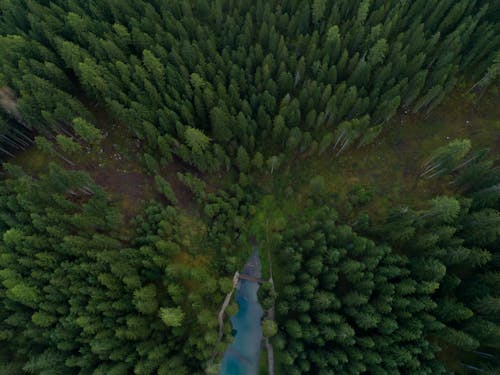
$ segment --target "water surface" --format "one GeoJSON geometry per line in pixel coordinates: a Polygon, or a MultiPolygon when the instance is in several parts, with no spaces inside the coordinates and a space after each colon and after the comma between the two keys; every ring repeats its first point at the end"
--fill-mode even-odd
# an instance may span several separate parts
{"type": "MultiPolygon", "coordinates": [[[[258,370],[258,365],[262,338],[261,319],[263,315],[263,310],[258,301],[257,292],[259,287],[258,283],[240,279],[236,293],[236,299],[239,305],[239,310],[237,314],[230,319],[235,334],[234,341],[228,348],[224,354],[219,375],[256,375],[258,370]]],[[[257,248],[254,248],[254,252],[250,257],[244,268],[243,273],[256,278],[261,278],[261,266],[257,248]]]]}

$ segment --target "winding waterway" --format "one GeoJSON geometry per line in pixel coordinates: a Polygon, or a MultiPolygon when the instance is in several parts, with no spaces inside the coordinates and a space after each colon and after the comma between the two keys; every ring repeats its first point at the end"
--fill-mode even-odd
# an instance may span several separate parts
{"type": "MultiPolygon", "coordinates": [[[[234,341],[228,348],[224,354],[219,373],[219,375],[257,375],[262,339],[261,319],[263,315],[263,310],[258,300],[257,295],[259,284],[256,282],[240,279],[238,283],[238,288],[236,294],[236,299],[239,305],[239,310],[237,314],[230,319],[235,334],[234,341]]],[[[245,265],[242,273],[255,278],[261,278],[261,265],[257,247],[254,246],[254,251],[245,265]]]]}

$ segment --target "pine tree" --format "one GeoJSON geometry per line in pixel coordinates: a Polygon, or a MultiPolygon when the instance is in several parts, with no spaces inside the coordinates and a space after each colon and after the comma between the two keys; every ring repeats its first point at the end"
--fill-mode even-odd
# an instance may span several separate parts
{"type": "Polygon", "coordinates": [[[160,315],[161,319],[166,326],[173,327],[180,327],[182,324],[184,316],[184,314],[180,308],[176,307],[177,308],[160,308],[160,315]]]}
{"type": "Polygon", "coordinates": [[[76,135],[80,137],[84,141],[92,145],[96,145],[100,143],[104,137],[101,131],[91,124],[85,120],[81,118],[75,118],[73,121],[73,125],[76,135]]]}
{"type": "Polygon", "coordinates": [[[241,172],[248,172],[250,165],[250,159],[245,149],[241,146],[238,149],[237,154],[237,158],[236,162],[238,167],[241,172]]]}
{"type": "Polygon", "coordinates": [[[64,135],[57,135],[56,138],[58,144],[61,149],[64,153],[70,154],[74,154],[80,152],[82,149],[80,145],[76,142],[71,139],[71,138],[64,135]]]}
{"type": "Polygon", "coordinates": [[[156,174],[155,179],[156,186],[158,190],[161,194],[162,194],[168,199],[171,204],[176,205],[178,204],[178,201],[174,192],[172,189],[171,185],[161,176],[156,174]]]}
{"type": "Polygon", "coordinates": [[[187,127],[184,135],[186,139],[186,142],[191,149],[195,154],[202,154],[207,148],[211,140],[209,137],[204,134],[201,130],[191,127],[187,127]]]}

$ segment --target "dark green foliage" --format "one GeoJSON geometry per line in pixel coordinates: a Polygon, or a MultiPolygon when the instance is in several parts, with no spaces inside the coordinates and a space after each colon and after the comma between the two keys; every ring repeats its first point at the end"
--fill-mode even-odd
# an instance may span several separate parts
{"type": "Polygon", "coordinates": [[[489,15],[496,4],[491,1],[462,0],[456,3],[441,0],[408,2],[393,0],[386,2],[317,0],[311,3],[300,1],[260,1],[236,4],[230,1],[190,2],[176,0],[171,3],[137,0],[131,5],[119,0],[93,3],[58,0],[49,3],[20,0],[0,4],[0,64],[3,83],[19,93],[18,109],[25,121],[32,127],[56,129],[60,123],[71,123],[75,117],[89,118],[85,108],[73,94],[76,82],[92,100],[101,102],[118,118],[130,127],[149,146],[148,154],[169,159],[172,153],[203,170],[213,170],[227,167],[229,158],[245,173],[247,168],[243,148],[251,161],[258,151],[270,159],[269,146],[276,146],[289,157],[319,146],[319,153],[324,152],[335,142],[338,154],[357,141],[359,146],[371,142],[386,121],[402,106],[418,111],[429,111],[451,90],[467,71],[490,82],[495,76],[494,52],[499,47],[498,22],[489,15]]]}
{"type": "Polygon", "coordinates": [[[255,213],[255,208],[253,205],[255,197],[253,192],[243,190],[240,186],[236,184],[226,191],[221,190],[216,193],[212,193],[206,194],[201,202],[205,218],[210,222],[207,238],[213,246],[217,248],[217,253],[216,260],[220,262],[219,267],[231,273],[238,268],[238,260],[244,264],[246,253],[241,250],[248,247],[247,228],[247,218],[251,216],[255,213]],[[241,249],[234,253],[234,246],[241,249]]]}
{"type": "MultiPolygon", "coordinates": [[[[500,231],[500,222],[498,185],[500,181],[500,174],[492,161],[483,160],[487,153],[481,151],[473,153],[459,168],[455,168],[454,182],[458,183],[465,190],[463,198],[439,197],[432,200],[429,209],[417,212],[408,209],[396,212],[390,217],[384,231],[383,238],[411,256],[414,273],[422,277],[441,280],[441,285],[436,284],[433,298],[438,305],[434,315],[447,326],[439,330],[435,335],[445,343],[465,351],[470,351],[476,349],[487,352],[493,357],[499,354],[498,338],[500,333],[499,306],[500,296],[498,286],[500,231]]],[[[439,162],[442,166],[449,162],[455,164],[454,152],[448,152],[455,146],[462,150],[462,141],[437,150],[434,160],[439,162]]],[[[465,147],[467,151],[470,145],[465,147]]]]}
{"type": "Polygon", "coordinates": [[[337,214],[330,208],[312,208],[303,219],[292,221],[282,233],[282,261],[287,263],[286,272],[280,280],[277,304],[278,319],[282,328],[279,333],[284,339],[283,360],[284,374],[307,373],[313,369],[315,373],[360,373],[368,371],[374,373],[446,373],[434,358],[435,347],[425,339],[435,321],[431,314],[436,306],[430,296],[434,290],[416,287],[427,282],[438,282],[442,274],[412,274],[409,259],[403,256],[393,254],[387,246],[379,246],[367,239],[357,235],[347,226],[336,224],[337,214]]]}
{"type": "Polygon", "coordinates": [[[260,286],[260,287],[258,291],[258,295],[259,301],[262,306],[264,310],[270,309],[274,304],[277,296],[276,292],[274,291],[273,290],[270,283],[265,283],[260,286]]]}
{"type": "MultiPolygon", "coordinates": [[[[365,371],[384,373],[439,373],[445,371],[434,358],[440,347],[451,346],[463,352],[479,351],[487,356],[484,363],[468,354],[462,365],[466,368],[493,366],[499,349],[498,340],[500,330],[498,281],[500,226],[498,186],[500,176],[493,162],[484,161],[484,153],[475,153],[466,164],[454,169],[454,182],[465,183],[466,196],[457,198],[442,196],[433,199],[426,210],[395,209],[382,227],[371,227],[369,217],[361,212],[353,225],[380,243],[389,243],[395,251],[359,236],[348,226],[336,224],[337,216],[333,210],[316,206],[300,213],[301,217],[291,221],[281,235],[279,260],[287,265],[285,274],[278,280],[277,319],[281,330],[275,342],[283,348],[282,371],[289,373],[361,373],[365,371]]],[[[349,206],[361,206],[369,202],[374,193],[367,188],[358,185],[348,193],[349,206]]],[[[325,196],[320,205],[325,205],[327,200],[325,196]]],[[[446,155],[441,149],[437,154],[446,155]]]]}
{"type": "Polygon", "coordinates": [[[369,203],[373,199],[374,193],[372,188],[365,186],[357,185],[349,191],[348,196],[349,201],[354,207],[358,207],[363,206],[369,203]]]}
{"type": "Polygon", "coordinates": [[[425,169],[421,175],[422,177],[425,176],[428,178],[452,172],[454,169],[462,167],[470,162],[472,160],[467,160],[466,162],[459,165],[459,162],[469,153],[471,146],[470,140],[466,139],[457,139],[444,146],[441,147],[434,151],[430,159],[426,163],[424,167],[425,169]]]}
{"type": "MultiPolygon", "coordinates": [[[[180,215],[175,209],[152,203],[146,206],[144,215],[135,218],[133,238],[127,239],[121,231],[123,223],[116,208],[109,203],[103,191],[81,172],[67,171],[51,164],[48,173],[35,180],[16,167],[5,165],[8,176],[0,185],[0,326],[1,357],[10,349],[23,364],[12,363],[12,370],[22,366],[25,371],[43,374],[106,373],[170,374],[173,369],[180,374],[201,373],[214,345],[216,332],[215,305],[211,302],[222,300],[217,281],[202,264],[176,261],[178,255],[187,245],[191,253],[196,254],[198,234],[192,224],[190,229],[180,225],[180,215]],[[188,293],[186,279],[191,284],[197,291],[188,293]]],[[[7,370],[0,360],[0,368],[7,370]]]]}

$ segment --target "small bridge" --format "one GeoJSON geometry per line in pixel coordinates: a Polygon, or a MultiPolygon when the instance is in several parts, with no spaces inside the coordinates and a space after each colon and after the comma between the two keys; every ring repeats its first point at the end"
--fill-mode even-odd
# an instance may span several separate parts
{"type": "Polygon", "coordinates": [[[265,283],[268,281],[262,279],[253,277],[242,273],[241,273],[238,275],[239,279],[243,279],[251,282],[255,282],[261,284],[265,283]]]}

